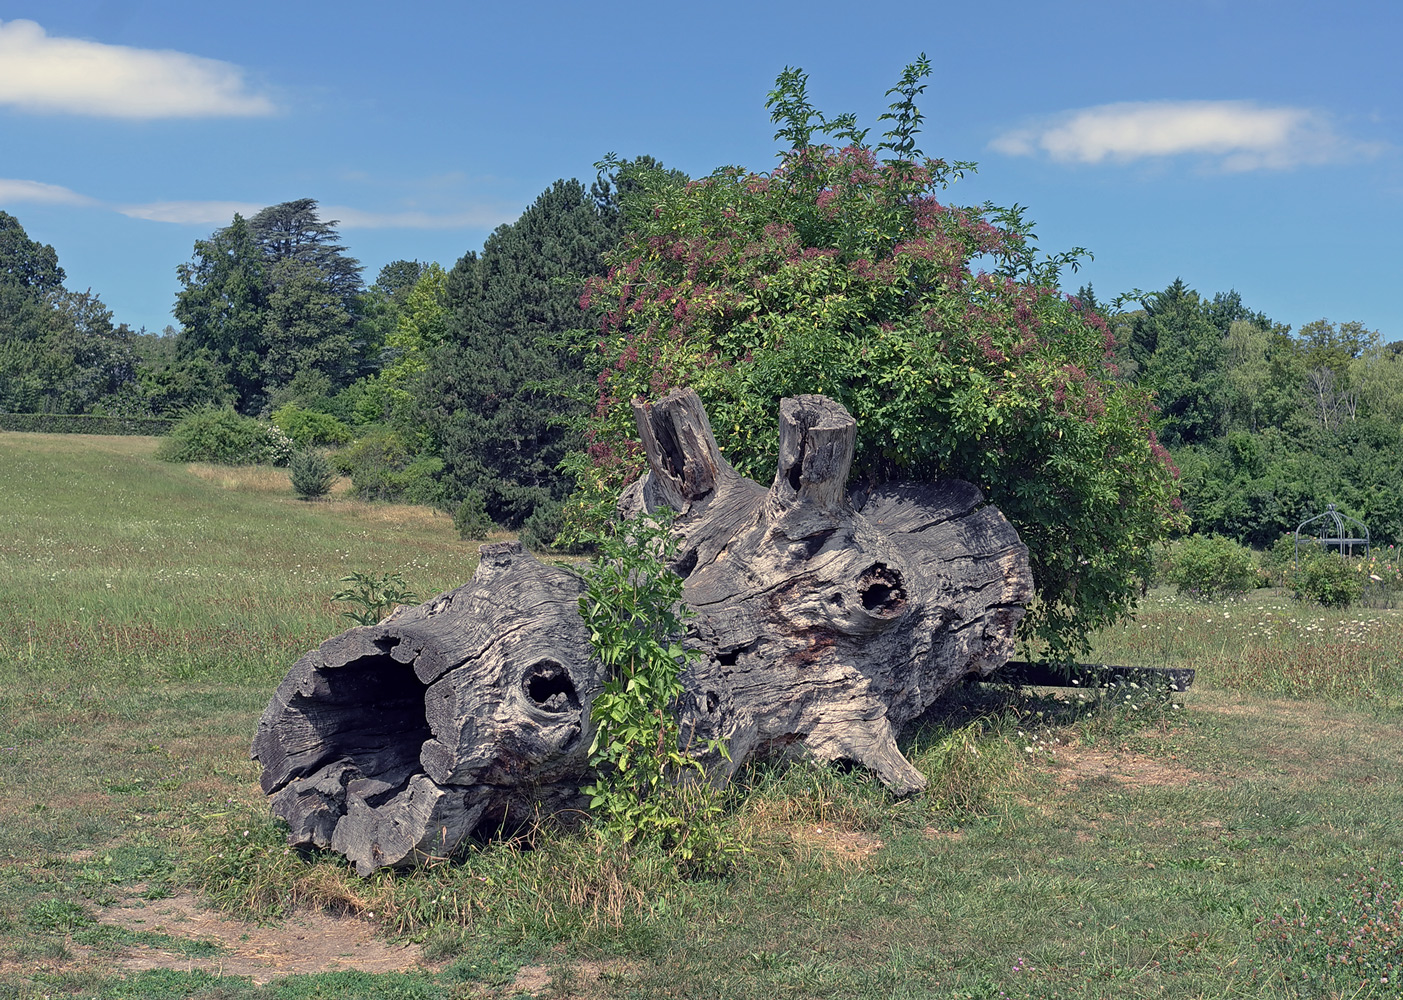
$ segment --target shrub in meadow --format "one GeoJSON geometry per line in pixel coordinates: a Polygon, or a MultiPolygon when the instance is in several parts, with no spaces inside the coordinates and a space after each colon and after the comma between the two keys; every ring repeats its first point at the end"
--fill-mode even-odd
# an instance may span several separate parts
{"type": "Polygon", "coordinates": [[[353,495],[360,499],[407,503],[446,508],[447,504],[446,489],[441,481],[445,463],[437,457],[414,454],[399,433],[387,428],[379,428],[371,431],[338,456],[338,464],[351,478],[353,495]]]}
{"type": "Polygon", "coordinates": [[[1294,533],[1287,533],[1279,537],[1273,545],[1262,553],[1261,566],[1269,581],[1270,586],[1290,586],[1289,578],[1296,561],[1297,545],[1294,533]]]}
{"type": "Polygon", "coordinates": [[[1365,578],[1351,560],[1334,552],[1322,552],[1312,545],[1308,551],[1302,550],[1298,563],[1290,573],[1290,582],[1296,599],[1311,601],[1327,607],[1346,608],[1360,599],[1364,590],[1365,578]]]}
{"type": "Polygon", "coordinates": [[[301,499],[311,501],[328,495],[335,478],[335,473],[330,464],[319,451],[309,449],[297,452],[293,456],[289,464],[290,481],[297,496],[301,499]]]}
{"type": "Polygon", "coordinates": [[[1259,578],[1254,555],[1251,550],[1230,539],[1215,535],[1192,535],[1178,541],[1172,548],[1167,577],[1180,594],[1204,601],[1215,600],[1226,597],[1237,597],[1256,587],[1259,578]]]}
{"type": "Polygon", "coordinates": [[[290,462],[294,450],[292,441],[277,427],[237,414],[231,409],[210,409],[191,414],[180,420],[170,431],[157,450],[157,457],[171,462],[207,462],[230,465],[269,464],[284,466],[290,462]]]}
{"type": "Polygon", "coordinates": [[[1403,605],[1403,567],[1400,563],[1400,551],[1393,545],[1373,549],[1368,556],[1358,558],[1354,560],[1356,571],[1360,574],[1363,587],[1362,603],[1369,607],[1393,609],[1403,605]]]}
{"type": "Polygon", "coordinates": [[[320,446],[336,446],[349,444],[353,438],[353,432],[342,421],[328,414],[299,407],[288,403],[273,413],[273,423],[291,439],[297,448],[304,449],[320,446]]]}

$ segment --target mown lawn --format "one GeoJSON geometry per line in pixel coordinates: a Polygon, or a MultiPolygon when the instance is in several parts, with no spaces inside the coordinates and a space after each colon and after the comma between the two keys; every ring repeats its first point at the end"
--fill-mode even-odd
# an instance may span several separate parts
{"type": "Polygon", "coordinates": [[[1137,619],[1100,636],[1094,660],[1197,668],[1197,686],[1172,700],[1142,688],[1083,694],[970,685],[909,735],[908,753],[933,781],[925,797],[897,803],[861,776],[805,768],[753,772],[732,800],[731,828],[748,849],[727,871],[683,872],[669,859],[543,830],[530,844],[488,845],[430,870],[360,879],[335,857],[289,853],[263,803],[247,748],[256,719],[288,664],[345,624],[331,598],[347,573],[397,571],[423,597],[461,583],[475,566],[476,543],[459,541],[445,514],[351,502],[300,503],[277,470],[172,466],[152,460],[153,439],[0,434],[0,911],[0,997],[985,997],[1358,997],[1398,995],[1392,974],[1403,964],[1403,795],[1403,618],[1391,610],[1330,614],[1267,591],[1244,603],[1206,606],[1154,592],[1137,619]],[[245,954],[271,934],[306,952],[369,929],[406,972],[370,972],[348,943],[317,968],[257,964],[245,954]],[[297,921],[322,910],[338,929],[309,942],[297,921]]]}

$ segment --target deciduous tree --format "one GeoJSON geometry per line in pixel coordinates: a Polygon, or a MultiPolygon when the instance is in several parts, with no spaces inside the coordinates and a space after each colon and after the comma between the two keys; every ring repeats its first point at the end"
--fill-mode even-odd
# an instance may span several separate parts
{"type": "Polygon", "coordinates": [[[768,477],[775,467],[773,415],[781,397],[820,392],[841,401],[857,420],[856,482],[953,477],[975,482],[1014,523],[1030,550],[1040,599],[1025,620],[1023,636],[1052,658],[1085,649],[1086,635],[1132,608],[1153,544],[1179,523],[1172,466],[1154,438],[1149,397],[1116,377],[1116,346],[1102,315],[1053,287],[1059,270],[1076,264],[1076,253],[1046,257],[1031,251],[1034,236],[1012,224],[1023,212],[961,208],[941,201],[941,192],[972,165],[924,158],[914,143],[922,119],[914,104],[929,64],[918,60],[894,88],[888,131],[874,149],[850,115],[827,119],[810,105],[802,72],[787,69],[769,100],[783,145],[778,169],[762,174],[728,166],[684,187],[659,187],[585,300],[604,312],[597,338],[597,397],[586,450],[574,462],[579,487],[570,511],[579,520],[600,509],[640,470],[629,400],[660,397],[673,386],[690,386],[702,396],[724,455],[743,474],[768,477]],[[839,139],[841,148],[813,143],[819,133],[839,139]],[[976,271],[976,260],[992,261],[996,273],[976,271]]]}
{"type": "Polygon", "coordinates": [[[269,391],[286,386],[303,373],[324,375],[337,387],[357,376],[364,346],[355,338],[356,312],[362,288],[360,263],[346,255],[334,225],[318,218],[315,199],[301,199],[265,208],[248,221],[236,214],[231,225],[196,243],[192,261],[176,268],[182,285],[173,310],[182,327],[179,344],[181,357],[190,357],[203,350],[219,360],[244,412],[256,412],[266,405],[269,391]]]}

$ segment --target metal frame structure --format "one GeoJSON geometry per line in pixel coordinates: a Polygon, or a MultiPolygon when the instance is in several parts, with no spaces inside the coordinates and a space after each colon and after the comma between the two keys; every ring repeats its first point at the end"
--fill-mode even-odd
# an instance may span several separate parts
{"type": "MultiPolygon", "coordinates": [[[[1370,553],[1371,539],[1367,526],[1361,520],[1339,513],[1334,504],[1330,503],[1326,512],[1310,518],[1298,525],[1295,535],[1295,565],[1299,564],[1300,543],[1302,539],[1302,530],[1317,522],[1329,521],[1334,531],[1334,535],[1320,534],[1314,537],[1307,536],[1307,540],[1323,548],[1335,548],[1341,556],[1354,555],[1354,547],[1363,544],[1366,558],[1370,553]],[[1345,530],[1347,525],[1351,526],[1351,534],[1347,535],[1345,530]],[[1357,537],[1354,531],[1356,527],[1363,537],[1357,537]]],[[[1326,531],[1330,528],[1322,526],[1322,531],[1326,531]]]]}

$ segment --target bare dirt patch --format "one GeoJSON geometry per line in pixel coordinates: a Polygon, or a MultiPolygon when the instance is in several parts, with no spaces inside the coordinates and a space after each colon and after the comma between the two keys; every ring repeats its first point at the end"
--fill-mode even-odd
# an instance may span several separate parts
{"type": "Polygon", "coordinates": [[[356,918],[334,916],[318,911],[302,911],[275,925],[259,925],[238,920],[201,908],[192,895],[181,895],[158,901],[128,900],[99,913],[98,922],[135,931],[147,931],[191,941],[212,941],[223,947],[223,954],[199,958],[156,947],[132,946],[113,963],[121,969],[134,972],[154,969],[203,970],[216,975],[249,976],[259,985],[288,974],[353,970],[376,973],[405,971],[421,964],[418,946],[390,944],[374,936],[371,925],[356,918]]]}
{"type": "Polygon", "coordinates": [[[878,837],[869,833],[822,826],[801,826],[787,831],[797,846],[822,850],[841,862],[859,862],[869,857],[884,846],[884,842],[878,837]]]}
{"type": "Polygon", "coordinates": [[[573,962],[564,967],[555,967],[539,964],[522,966],[506,990],[506,996],[525,994],[535,997],[545,990],[552,990],[551,996],[562,999],[574,998],[578,1000],[597,995],[596,986],[601,979],[617,977],[627,970],[627,963],[620,960],[603,961],[585,960],[573,962]]]}
{"type": "Polygon", "coordinates": [[[1110,781],[1132,788],[1186,787],[1192,784],[1215,784],[1214,778],[1180,765],[1176,762],[1155,759],[1124,750],[1104,750],[1081,746],[1071,746],[1059,752],[1052,762],[1052,771],[1059,785],[1074,790],[1093,782],[1110,781]]]}
{"type": "Polygon", "coordinates": [[[526,993],[534,996],[549,986],[553,977],[548,967],[541,965],[526,965],[519,969],[509,987],[509,994],[526,993]]]}

